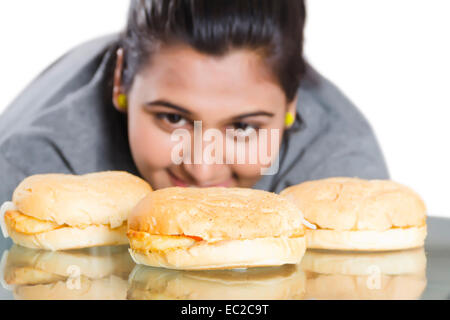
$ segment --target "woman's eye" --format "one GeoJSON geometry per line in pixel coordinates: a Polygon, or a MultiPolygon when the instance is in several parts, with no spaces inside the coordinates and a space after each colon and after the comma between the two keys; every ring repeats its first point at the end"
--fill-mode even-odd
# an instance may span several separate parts
{"type": "Polygon", "coordinates": [[[172,113],[159,113],[156,115],[158,119],[160,119],[172,125],[180,126],[184,126],[187,122],[187,120],[185,118],[178,114],[172,113]]]}
{"type": "Polygon", "coordinates": [[[233,128],[235,131],[235,136],[247,136],[254,132],[256,133],[256,131],[258,128],[258,126],[254,126],[247,123],[242,122],[238,122],[233,124],[233,128]]]}

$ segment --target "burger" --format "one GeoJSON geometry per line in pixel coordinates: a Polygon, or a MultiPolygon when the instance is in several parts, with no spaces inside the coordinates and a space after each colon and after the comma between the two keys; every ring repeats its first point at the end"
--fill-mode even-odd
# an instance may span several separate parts
{"type": "Polygon", "coordinates": [[[31,176],[22,181],[13,193],[12,202],[4,203],[1,208],[1,224],[4,237],[10,236],[15,243],[30,248],[53,250],[60,250],[109,245],[128,244],[126,222],[128,214],[136,204],[153,189],[143,180],[126,172],[110,171],[88,174],[79,176],[64,174],[44,174],[31,176]]]}
{"type": "Polygon", "coordinates": [[[50,299],[65,300],[89,300],[126,299],[129,275],[135,265],[129,255],[127,246],[107,246],[64,251],[54,251],[30,249],[14,244],[9,251],[5,251],[2,258],[1,279],[3,286],[8,290],[12,291],[15,299],[34,300],[50,299]]]}
{"type": "Polygon", "coordinates": [[[200,188],[171,187],[154,191],[140,201],[130,214],[128,221],[128,235],[130,242],[130,253],[136,263],[150,266],[177,269],[225,269],[270,266],[299,263],[305,251],[305,229],[303,216],[293,203],[276,194],[264,191],[244,188],[226,188],[222,187],[200,188]]]}
{"type": "Polygon", "coordinates": [[[393,250],[422,247],[427,234],[426,219],[426,208],[422,199],[411,189],[398,183],[388,180],[367,180],[356,178],[337,177],[332,178],[310,181],[286,188],[279,194],[293,202],[304,215],[307,220],[318,227],[314,230],[306,230],[307,248],[324,249],[374,251],[393,250]]]}
{"type": "Polygon", "coordinates": [[[277,267],[271,267],[253,268],[245,270],[207,270],[197,271],[173,270],[137,265],[130,275],[129,284],[130,282],[127,298],[133,300],[253,300],[273,300],[302,299],[305,293],[306,276],[298,265],[290,264],[277,267]]]}

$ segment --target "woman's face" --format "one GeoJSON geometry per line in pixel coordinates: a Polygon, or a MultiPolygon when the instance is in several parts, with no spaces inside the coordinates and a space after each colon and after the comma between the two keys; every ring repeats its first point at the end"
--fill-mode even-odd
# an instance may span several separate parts
{"type": "Polygon", "coordinates": [[[156,189],[173,186],[195,186],[202,187],[215,186],[238,187],[252,187],[261,177],[261,170],[270,166],[258,157],[257,162],[249,160],[249,155],[254,155],[264,149],[268,157],[274,160],[277,156],[283,133],[285,115],[287,111],[295,112],[295,101],[287,105],[284,93],[260,57],[251,51],[243,50],[234,50],[222,57],[201,54],[188,46],[173,46],[161,49],[152,55],[149,63],[138,72],[128,93],[128,130],[131,153],[141,175],[156,189]],[[178,128],[191,135],[181,145],[189,150],[183,157],[190,160],[180,164],[174,161],[174,148],[180,147],[180,140],[174,140],[173,135],[178,128]],[[201,141],[207,130],[212,128],[221,133],[223,146],[214,145],[214,141],[201,141]],[[225,159],[226,154],[230,154],[229,148],[240,148],[246,152],[245,161],[238,161],[237,156],[225,159]],[[194,161],[194,151],[215,156],[215,164],[202,159],[194,161]],[[260,133],[259,129],[267,129],[268,139],[258,139],[260,133]],[[201,130],[194,135],[194,121],[201,121],[201,130]],[[227,129],[242,129],[233,135],[225,135],[227,129]],[[237,138],[245,138],[253,129],[257,130],[255,135],[250,135],[244,143],[237,138]],[[217,155],[223,154],[223,162],[217,161],[217,155]],[[271,130],[279,133],[271,136],[271,130]]]}

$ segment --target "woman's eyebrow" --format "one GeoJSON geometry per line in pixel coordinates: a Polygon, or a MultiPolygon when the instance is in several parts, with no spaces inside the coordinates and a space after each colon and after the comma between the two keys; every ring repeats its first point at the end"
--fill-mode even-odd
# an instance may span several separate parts
{"type": "Polygon", "coordinates": [[[174,104],[168,101],[164,100],[154,100],[156,101],[151,101],[146,103],[145,105],[148,106],[162,106],[174,109],[180,112],[184,113],[188,115],[192,115],[192,112],[185,108],[174,104]]]}
{"type": "Polygon", "coordinates": [[[269,112],[263,111],[257,111],[259,112],[255,112],[243,114],[234,117],[231,119],[238,120],[248,117],[257,116],[264,116],[273,117],[274,115],[274,114],[269,112]]]}
{"type": "MultiPolygon", "coordinates": [[[[166,107],[171,108],[180,112],[184,113],[188,115],[192,115],[192,112],[185,108],[174,104],[168,101],[164,100],[156,100],[154,101],[148,102],[147,101],[146,106],[162,106],[166,107]]],[[[256,111],[258,112],[254,112],[243,114],[236,116],[232,117],[233,120],[240,120],[247,117],[256,116],[264,116],[273,117],[274,115],[275,114],[269,112],[263,111],[256,111]]]]}

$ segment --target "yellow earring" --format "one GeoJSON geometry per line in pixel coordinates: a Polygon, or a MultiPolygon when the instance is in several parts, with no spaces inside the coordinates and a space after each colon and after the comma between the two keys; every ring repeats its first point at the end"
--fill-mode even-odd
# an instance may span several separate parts
{"type": "Polygon", "coordinates": [[[289,112],[287,112],[285,116],[285,126],[289,128],[290,127],[292,126],[295,121],[295,117],[293,113],[289,112]]]}
{"type": "Polygon", "coordinates": [[[123,110],[126,110],[128,105],[127,100],[127,96],[124,94],[122,93],[118,95],[117,99],[118,107],[123,110]]]}

